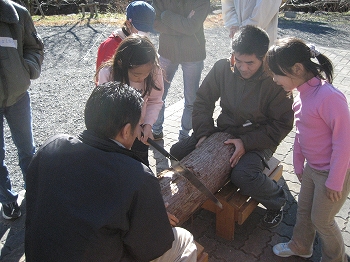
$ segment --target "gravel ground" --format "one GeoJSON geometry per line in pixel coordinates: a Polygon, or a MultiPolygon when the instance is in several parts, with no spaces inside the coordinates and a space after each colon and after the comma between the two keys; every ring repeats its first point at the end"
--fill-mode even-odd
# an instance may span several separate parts
{"type": "MultiPolygon", "coordinates": [[[[45,58],[41,77],[33,82],[30,89],[33,114],[33,126],[35,143],[38,147],[49,137],[58,133],[78,134],[84,129],[83,112],[85,103],[94,86],[93,79],[95,68],[95,59],[98,45],[113,31],[113,27],[106,24],[89,24],[81,25],[77,21],[76,24],[57,26],[38,26],[38,31],[45,43],[45,58]]],[[[350,48],[350,23],[325,22],[325,20],[314,22],[301,19],[289,20],[281,16],[279,24],[279,37],[296,36],[320,46],[344,49],[350,48]]],[[[203,78],[218,59],[229,56],[230,50],[230,42],[227,31],[223,27],[220,18],[216,22],[208,25],[205,31],[207,43],[207,57],[202,75],[203,78]]],[[[6,162],[10,171],[13,188],[18,191],[23,189],[22,176],[17,164],[17,151],[12,142],[10,132],[6,126],[5,135],[7,149],[6,162]]],[[[180,69],[175,78],[168,96],[167,105],[174,104],[183,98],[181,82],[180,69]]],[[[157,46],[157,36],[153,35],[152,40],[157,46]]]]}

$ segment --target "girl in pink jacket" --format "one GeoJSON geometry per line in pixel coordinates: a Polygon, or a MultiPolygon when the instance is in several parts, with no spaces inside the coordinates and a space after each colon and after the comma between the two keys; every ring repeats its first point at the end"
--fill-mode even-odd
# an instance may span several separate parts
{"type": "Polygon", "coordinates": [[[162,71],[158,62],[158,56],[154,46],[146,36],[141,36],[136,34],[128,37],[123,40],[118,47],[113,57],[105,63],[102,66],[97,72],[95,78],[98,76],[98,85],[110,81],[117,81],[131,86],[140,91],[144,100],[140,124],[142,127],[142,133],[139,134],[131,149],[136,152],[147,166],[149,165],[148,158],[148,145],[147,140],[149,137],[153,140],[152,130],[152,126],[157,119],[159,112],[163,105],[162,98],[164,90],[163,78],[162,71]]]}
{"type": "Polygon", "coordinates": [[[292,238],[288,243],[281,243],[274,246],[273,250],[276,255],[282,257],[288,257],[294,255],[306,258],[311,257],[313,252],[313,242],[317,231],[322,243],[322,262],[329,261],[348,261],[341,232],[334,218],[344,203],[350,191],[350,114],[346,98],[343,93],[332,85],[333,73],[333,67],[331,61],[312,46],[308,45],[296,38],[286,38],[278,41],[276,45],[270,48],[266,57],[267,63],[273,74],[273,80],[289,93],[296,88],[298,92],[293,105],[295,116],[296,133],[294,144],[293,161],[295,173],[301,183],[301,187],[298,202],[297,219],[292,238]]]}

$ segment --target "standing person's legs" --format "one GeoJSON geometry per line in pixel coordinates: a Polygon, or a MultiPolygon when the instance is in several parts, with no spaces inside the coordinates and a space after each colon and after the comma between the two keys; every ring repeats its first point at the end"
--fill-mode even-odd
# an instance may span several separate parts
{"type": "MultiPolygon", "coordinates": [[[[333,202],[327,197],[325,183],[328,177],[328,171],[321,171],[315,170],[306,165],[303,174],[301,187],[298,202],[297,221],[293,231],[293,235],[292,239],[288,244],[289,249],[292,251],[292,255],[288,250],[281,250],[282,256],[297,255],[310,255],[303,257],[308,257],[312,255],[313,242],[317,231],[321,240],[322,246],[322,262],[331,261],[338,261],[347,262],[347,256],[345,252],[344,242],[339,228],[334,218],[341,208],[345,201],[350,191],[350,170],[348,170],[344,183],[342,194],[342,198],[338,202],[333,202]]],[[[281,246],[282,244],[277,244],[281,246]]]]}
{"type": "Polygon", "coordinates": [[[350,171],[347,172],[343,186],[342,197],[340,200],[333,202],[327,197],[325,183],[328,177],[329,173],[328,171],[320,171],[313,169],[311,174],[315,185],[314,201],[313,202],[311,217],[312,222],[316,229],[321,240],[322,246],[322,262],[337,261],[347,262],[347,256],[345,253],[344,241],[340,230],[334,218],[345,202],[350,190],[350,179],[349,175],[350,171]]]}
{"type": "Polygon", "coordinates": [[[160,135],[163,131],[164,116],[165,108],[165,102],[171,83],[176,72],[179,64],[173,63],[168,59],[164,58],[160,56],[159,61],[160,65],[163,70],[164,86],[164,91],[162,99],[164,103],[159,113],[158,118],[152,127],[154,136],[155,135],[160,135]]]}
{"type": "Polygon", "coordinates": [[[8,170],[5,163],[5,152],[4,129],[3,125],[4,123],[4,119],[3,119],[6,109],[7,108],[0,108],[0,159],[1,163],[0,168],[0,202],[3,203],[10,203],[16,201],[18,196],[17,193],[13,192],[12,191],[10,179],[9,175],[8,170]]]}
{"type": "Polygon", "coordinates": [[[32,129],[32,119],[30,101],[29,93],[27,91],[22,98],[17,102],[13,105],[7,108],[6,111],[5,116],[11,131],[12,139],[18,150],[19,164],[22,171],[24,181],[25,183],[26,177],[27,169],[32,158],[35,152],[35,148],[34,143],[32,129]]]}
{"type": "Polygon", "coordinates": [[[175,240],[173,241],[172,248],[166,252],[160,257],[152,261],[153,262],[197,262],[197,248],[192,235],[189,231],[179,227],[174,227],[173,230],[175,240]]]}
{"type": "Polygon", "coordinates": [[[312,178],[312,169],[306,164],[302,177],[300,192],[298,198],[298,205],[296,223],[293,230],[293,235],[291,240],[288,245],[293,252],[298,255],[307,255],[312,254],[314,238],[315,238],[316,232],[315,228],[312,222],[311,217],[315,195],[315,186],[314,182],[312,178]]]}
{"type": "Polygon", "coordinates": [[[192,117],[193,105],[196,98],[196,93],[199,87],[201,76],[202,71],[204,67],[204,61],[198,61],[196,62],[187,62],[181,63],[183,73],[184,89],[184,107],[181,122],[181,129],[179,133],[179,140],[186,139],[189,135],[189,133],[192,128],[192,117]]]}

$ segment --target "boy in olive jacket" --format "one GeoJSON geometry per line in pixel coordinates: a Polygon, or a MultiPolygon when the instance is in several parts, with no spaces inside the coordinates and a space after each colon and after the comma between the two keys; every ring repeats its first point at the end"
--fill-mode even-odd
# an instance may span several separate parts
{"type": "Polygon", "coordinates": [[[24,180],[29,163],[35,151],[32,132],[32,124],[30,100],[28,90],[30,83],[30,79],[35,79],[39,77],[41,70],[41,66],[43,59],[43,43],[37,33],[30,15],[28,11],[23,7],[9,0],[0,0],[0,120],[1,124],[0,145],[0,201],[2,204],[2,214],[5,219],[14,219],[19,217],[21,213],[17,203],[18,194],[12,191],[8,170],[4,162],[5,154],[5,150],[3,124],[3,118],[5,117],[10,128],[12,139],[18,150],[19,164],[22,171],[24,180]]]}

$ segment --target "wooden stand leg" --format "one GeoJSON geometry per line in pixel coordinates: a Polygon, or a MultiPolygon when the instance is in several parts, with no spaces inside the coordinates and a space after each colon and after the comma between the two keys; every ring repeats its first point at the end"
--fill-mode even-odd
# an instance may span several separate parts
{"type": "Polygon", "coordinates": [[[231,206],[225,201],[219,201],[222,203],[223,207],[222,209],[218,208],[217,207],[216,214],[216,234],[221,237],[227,240],[233,240],[234,238],[235,222],[235,209],[231,206]]]}

